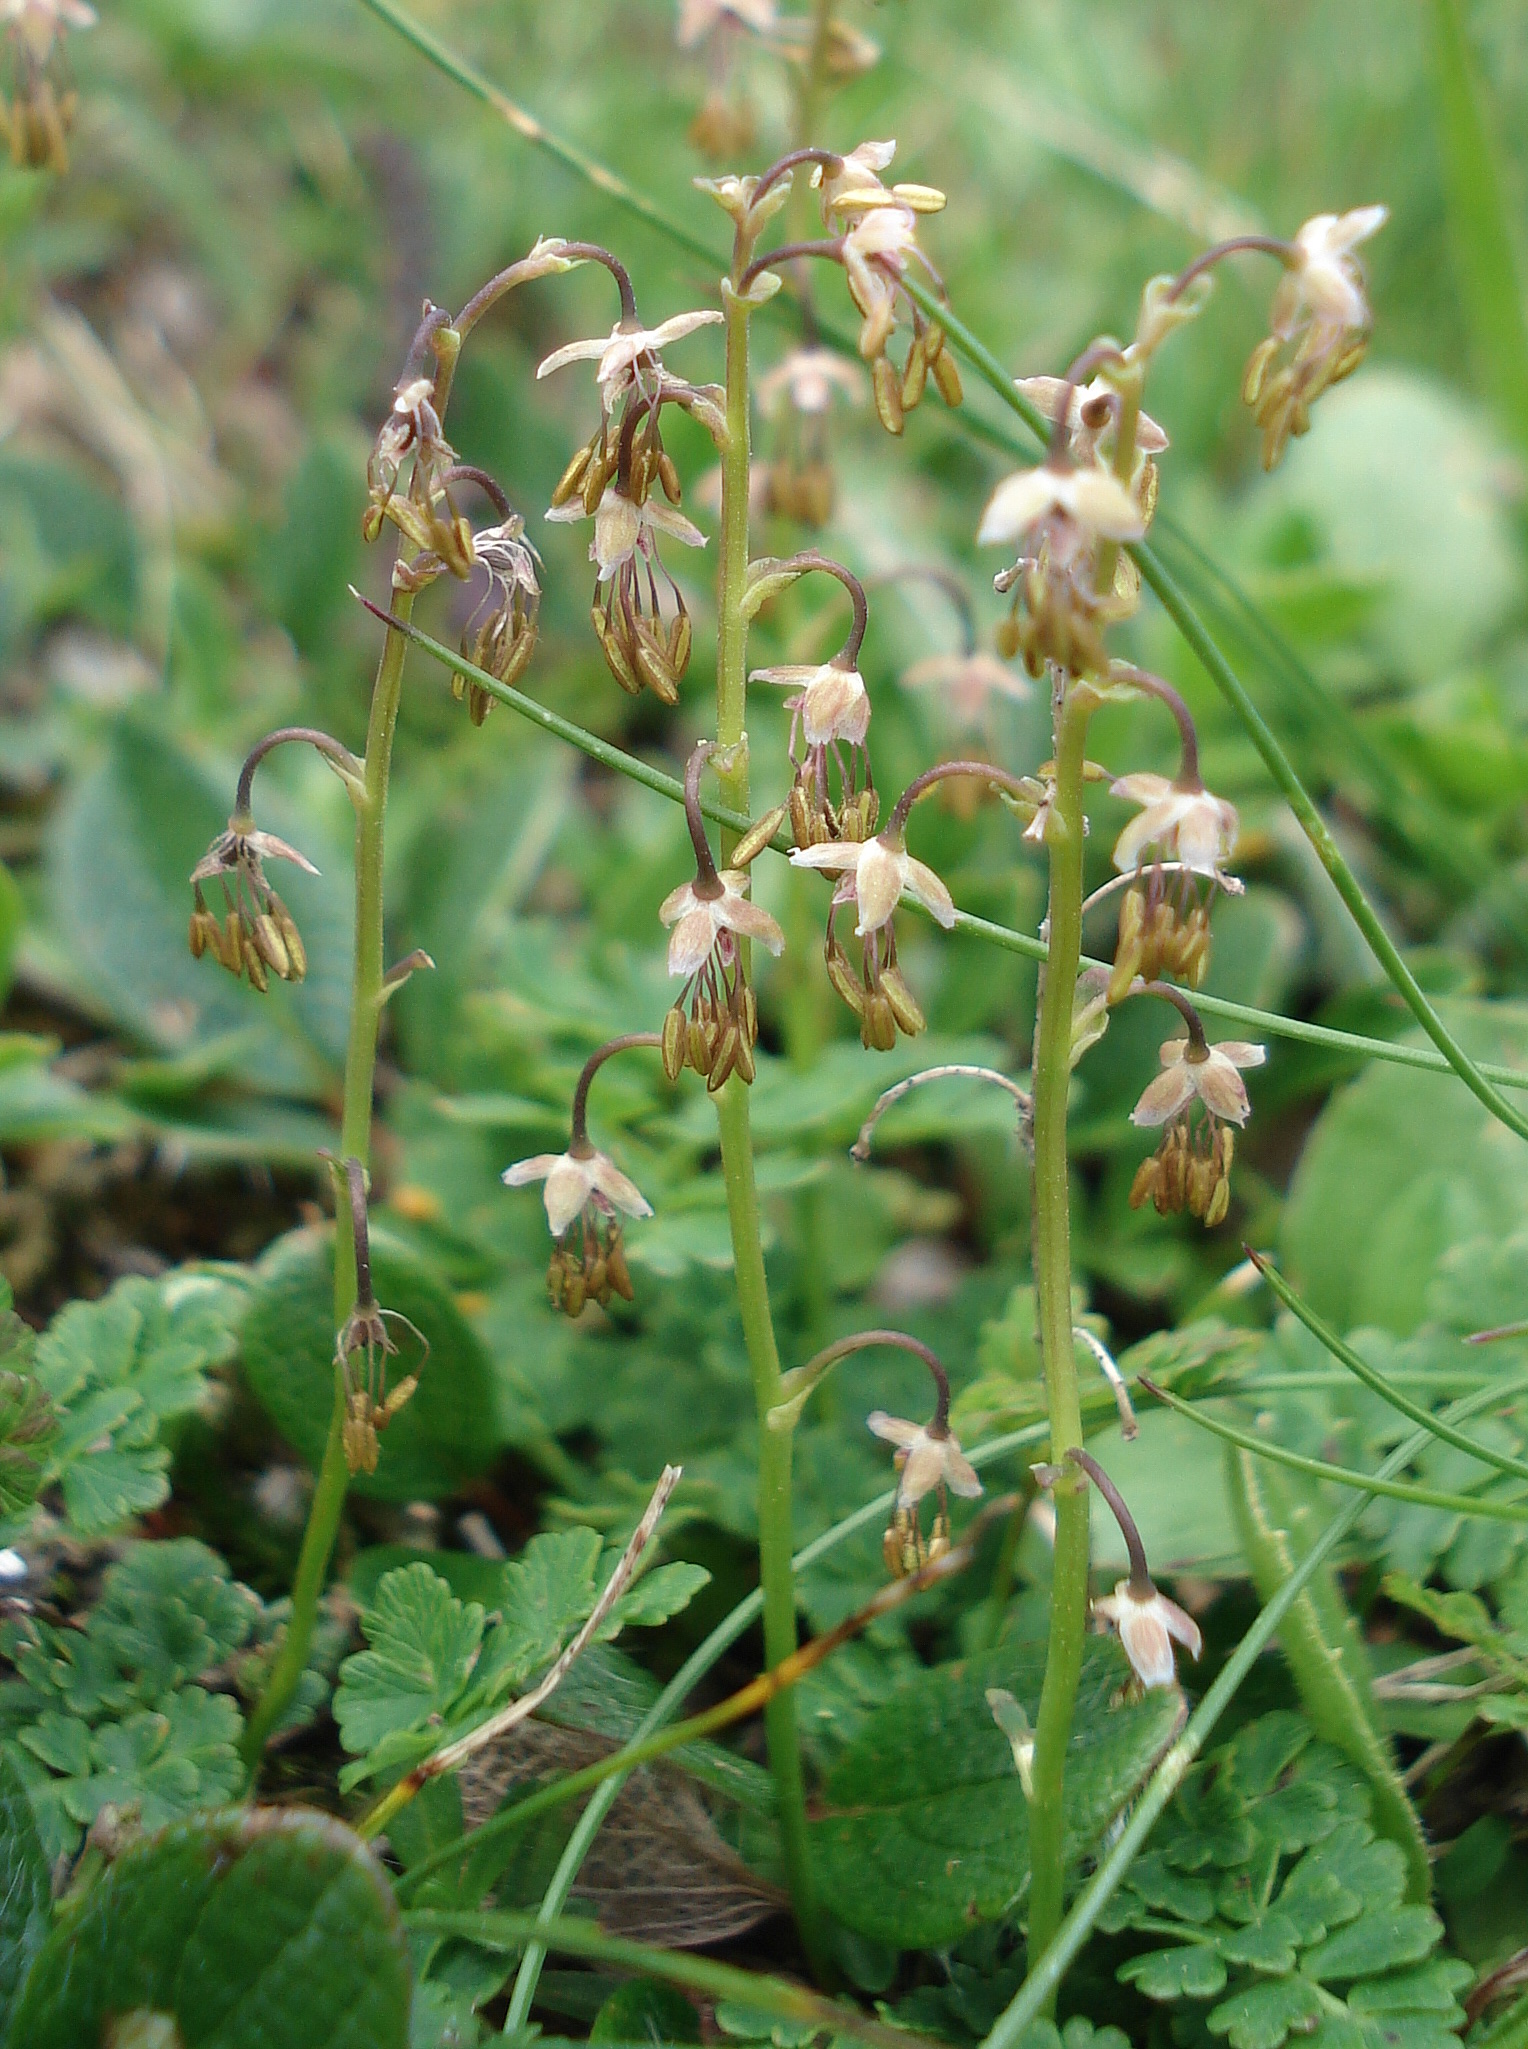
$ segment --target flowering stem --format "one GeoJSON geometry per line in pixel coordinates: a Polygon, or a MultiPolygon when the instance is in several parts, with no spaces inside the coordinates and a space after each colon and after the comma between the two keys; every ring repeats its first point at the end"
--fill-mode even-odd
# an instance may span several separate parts
{"type": "Polygon", "coordinates": [[[786,263],[810,257],[818,257],[835,262],[842,262],[843,237],[793,241],[782,245],[751,263],[742,273],[739,283],[739,290],[747,290],[760,275],[786,263]]]}
{"type": "MultiPolygon", "coordinates": [[[[781,1370],[772,1322],[761,1237],[747,1086],[735,1073],[715,1096],[738,1301],[759,1420],[759,1538],[766,1665],[779,1666],[797,1650],[792,1551],[792,1432],[767,1428],[766,1417],[781,1399],[781,1370]]],[[[746,812],[749,796],[746,744],[746,620],[743,609],[748,569],[748,504],[750,472],[749,321],[752,308],[740,294],[752,242],[739,230],[730,285],[724,288],[727,436],[722,459],[722,508],[718,598],[717,734],[719,779],[725,801],[746,812]]],[[[770,1701],[765,1714],[769,1759],[774,1778],[787,1880],[800,1935],[814,1969],[822,1976],[829,1966],[811,1886],[804,1785],[794,1696],[788,1690],[770,1701]]],[[[723,832],[723,857],[733,841],[723,832]]]]}
{"type": "MultiPolygon", "coordinates": [[[[1087,724],[1094,693],[1075,690],[1062,699],[1057,723],[1055,787],[1046,834],[1050,866],[1048,959],[1041,984],[1034,1064],[1034,1257],[1040,1335],[1051,1435],[1050,1462],[1060,1465],[1082,1441],[1071,1297],[1067,1128],[1074,996],[1080,961],[1084,823],[1082,800],[1087,724]]],[[[1036,1732],[1030,1823],[1031,1878],[1028,1965],[1033,1970],[1060,1926],[1065,1896],[1063,1776],[1079,1679],[1087,1622],[1089,1524],[1086,1485],[1080,1474],[1064,1474],[1054,1488],[1056,1523],[1049,1643],[1036,1732]]]]}
{"type": "Polygon", "coordinates": [[[1194,281],[1226,257],[1239,252],[1256,252],[1276,256],[1288,269],[1297,261],[1294,244],[1280,239],[1258,235],[1244,235],[1229,239],[1201,253],[1176,276],[1167,295],[1169,301],[1177,300],[1194,281]]]}
{"type": "MultiPolygon", "coordinates": [[[[365,759],[350,790],[355,816],[354,888],[355,918],[351,1009],[344,1078],[339,1158],[365,1169],[369,1161],[377,1039],[387,992],[384,962],[383,879],[384,830],[391,761],[408,643],[405,634],[390,626],[380,658],[369,715],[365,759]]],[[[293,1581],[290,1615],[281,1645],[244,1733],[240,1752],[253,1775],[269,1737],[288,1708],[306,1666],[321,1591],[339,1527],[349,1476],[343,1441],[346,1395],[344,1375],[337,1372],[328,1435],[293,1581]]],[[[352,1235],[336,1230],[334,1245],[334,1327],[341,1330],[356,1301],[356,1246],[352,1235]]],[[[427,336],[437,358],[435,409],[443,419],[460,344],[456,330],[436,322],[427,336]]],[[[400,621],[409,622],[413,595],[398,589],[393,600],[400,621]]]]}
{"type": "Polygon", "coordinates": [[[700,801],[700,778],[702,769],[713,752],[712,743],[703,740],[696,743],[687,762],[684,783],[684,806],[687,824],[697,864],[697,883],[702,894],[711,897],[719,896],[722,888],[710,847],[700,801]]]}

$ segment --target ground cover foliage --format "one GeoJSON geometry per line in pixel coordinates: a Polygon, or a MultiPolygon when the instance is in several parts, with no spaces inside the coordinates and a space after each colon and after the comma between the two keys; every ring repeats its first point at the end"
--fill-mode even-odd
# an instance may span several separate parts
{"type": "Polygon", "coordinates": [[[8,12],[0,243],[0,2043],[453,2045],[512,2040],[982,2043],[990,2049],[1528,2044],[1528,558],[1527,29],[1499,0],[1210,12],[1194,5],[635,4],[103,4],[26,0],[8,12]],[[1237,394],[1300,223],[1382,203],[1355,322],[1299,333],[1237,394]],[[1083,360],[1097,412],[1051,435],[1061,376],[1097,334],[1132,336],[1143,285],[1238,237],[1281,243],[1216,264],[1213,294],[1161,350],[1138,431],[1119,345],[1083,360]],[[751,190],[694,188],[820,144],[766,223],[751,190]],[[1118,876],[1162,894],[1179,922],[1129,961],[1118,876]],[[633,285],[642,341],[611,361],[609,245],[633,285]],[[1090,479],[1095,525],[1001,508],[1090,479]],[[753,256],[825,234],[858,242],[773,271],[753,256]],[[1322,374],[1278,384],[1303,335],[1322,374]]]}

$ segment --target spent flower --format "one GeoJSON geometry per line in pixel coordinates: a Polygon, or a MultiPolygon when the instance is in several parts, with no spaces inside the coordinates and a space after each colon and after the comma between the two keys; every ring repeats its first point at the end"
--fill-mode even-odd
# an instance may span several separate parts
{"type": "Polygon", "coordinates": [[[47,168],[61,174],[68,169],[68,140],[77,112],[78,96],[69,82],[65,54],[67,33],[95,25],[96,11],[83,0],[0,0],[0,17],[12,52],[13,92],[9,100],[0,95],[0,133],[8,143],[13,163],[21,168],[47,168]]]}
{"type": "Polygon", "coordinates": [[[1148,1085],[1130,1115],[1137,1127],[1164,1131],[1158,1149],[1138,1168],[1129,1194],[1132,1209],[1150,1200],[1162,1215],[1186,1209],[1211,1229],[1225,1218],[1230,1201],[1230,1172],[1234,1154],[1233,1128],[1241,1128],[1250,1114],[1250,1104],[1240,1071],[1261,1065],[1267,1058],[1264,1046],[1234,1040],[1208,1046],[1197,1013],[1181,994],[1163,983],[1150,983],[1134,992],[1159,995],[1174,1003],[1189,1025],[1189,1035],[1165,1042],[1160,1049],[1161,1071],[1148,1085]]]}
{"type": "Polygon", "coordinates": [[[1290,438],[1308,432],[1311,406],[1328,388],[1356,370],[1366,350],[1372,320],[1357,248],[1381,228],[1388,217],[1388,208],[1376,204],[1337,215],[1323,213],[1302,225],[1285,254],[1286,270],[1274,296],[1269,334],[1254,351],[1243,375],[1242,395],[1262,431],[1262,459],[1265,469],[1274,468],[1290,438]]]}
{"type": "Polygon", "coordinates": [[[237,811],[191,873],[195,904],[189,927],[190,950],[197,959],[207,952],[237,979],[245,976],[260,993],[266,992],[270,971],[285,981],[302,981],[307,971],[306,951],[292,914],[264,875],[265,860],[284,859],[310,875],[319,872],[304,855],[277,836],[256,829],[251,816],[237,811]],[[203,884],[217,881],[225,903],[222,920],[206,903],[203,884]]]}

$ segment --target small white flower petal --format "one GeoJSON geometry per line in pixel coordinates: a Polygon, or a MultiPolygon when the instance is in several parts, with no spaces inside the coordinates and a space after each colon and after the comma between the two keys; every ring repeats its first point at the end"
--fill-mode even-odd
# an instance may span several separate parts
{"type": "Polygon", "coordinates": [[[878,837],[862,844],[855,865],[855,888],[859,914],[855,932],[861,937],[885,925],[890,919],[901,897],[908,873],[908,860],[905,852],[890,848],[878,837]]]}
{"type": "Polygon", "coordinates": [[[549,1227],[554,1237],[561,1237],[578,1217],[589,1197],[592,1185],[592,1170],[596,1156],[585,1159],[576,1159],[566,1152],[556,1160],[547,1174],[544,1198],[549,1227]]]}
{"type": "Polygon", "coordinates": [[[1147,1086],[1131,1113],[1131,1122],[1138,1127],[1153,1128],[1160,1126],[1179,1114],[1192,1102],[1198,1093],[1189,1063],[1181,1062],[1161,1071],[1147,1086]]]}
{"type": "Polygon", "coordinates": [[[881,1439],[902,1447],[909,1447],[923,1432],[923,1426],[890,1415],[886,1412],[877,1410],[867,1416],[867,1427],[881,1439]]]}
{"type": "Polygon", "coordinates": [[[913,857],[907,857],[903,893],[927,910],[944,929],[953,929],[955,922],[955,908],[948,888],[932,868],[913,857]]]}
{"type": "Polygon", "coordinates": [[[629,1215],[640,1218],[650,1217],[653,1213],[651,1206],[631,1181],[605,1154],[596,1152],[587,1164],[587,1177],[590,1185],[615,1206],[629,1215]]]}
{"type": "Polygon", "coordinates": [[[504,1170],[501,1177],[504,1184],[511,1187],[521,1187],[545,1179],[562,1158],[562,1154],[541,1154],[513,1164],[504,1170]]]}
{"type": "Polygon", "coordinates": [[[668,975],[687,979],[698,971],[710,954],[715,943],[717,924],[714,906],[698,902],[678,919],[670,935],[667,958],[668,975]]]}

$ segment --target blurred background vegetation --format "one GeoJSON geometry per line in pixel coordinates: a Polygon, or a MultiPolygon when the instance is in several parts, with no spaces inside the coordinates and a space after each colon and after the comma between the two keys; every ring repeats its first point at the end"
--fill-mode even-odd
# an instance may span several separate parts
{"type": "MultiPolygon", "coordinates": [[[[359,540],[366,454],[426,295],[453,306],[543,233],[605,240],[630,264],[649,323],[714,298],[711,271],[529,142],[349,0],[111,0],[70,52],[81,105],[67,176],[0,170],[0,950],[8,996],[0,1060],[0,1264],[29,1315],[187,1258],[244,1261],[320,1212],[315,1150],[331,1140],[350,974],[345,796],[316,758],[264,768],[261,818],[319,863],[289,889],[309,950],[308,982],[261,998],[186,954],[187,874],[226,814],[241,752],[268,727],[301,719],[359,746],[378,634],[346,586],[383,598],[386,570],[359,540]]],[[[1148,405],[1171,433],[1156,540],[1236,661],[1422,981],[1478,1054],[1528,1067],[1528,635],[1521,296],[1492,239],[1445,0],[1321,0],[1211,8],[1195,0],[889,0],[852,16],[883,54],[828,101],[818,141],[897,137],[897,170],[951,195],[925,237],[959,311],[1017,375],[1058,371],[1096,331],[1129,331],[1142,281],[1219,236],[1382,200],[1393,216],[1369,253],[1374,345],[1270,480],[1236,390],[1271,289],[1263,268],[1226,266],[1209,312],[1167,351],[1148,405]]],[[[417,654],[405,695],[389,834],[390,950],[434,956],[389,1010],[378,1160],[380,1241],[452,1295],[463,1368],[431,1429],[462,1449],[448,1476],[379,1472],[360,1536],[394,1539],[411,1492],[485,1512],[506,1542],[561,1512],[619,1525],[665,1458],[685,1461],[690,1547],[718,1573],[697,1629],[743,1585],[752,1512],[751,1410],[709,1106],[626,1065],[601,1078],[593,1118],[658,1210],[628,1235],[637,1308],[570,1327],[545,1309],[540,1201],[499,1187],[505,1162],[562,1142],[573,1074],[599,1038],[658,1023],[668,998],[656,904],[686,872],[682,817],[499,710],[480,732],[417,654]]],[[[966,1425],[1035,1413],[1026,1169],[1005,1099],[927,1090],[886,1122],[871,1170],[846,1150],[880,1088],[939,1057],[1027,1066],[1034,968],[969,936],[907,935],[930,1037],[887,1058],[865,1053],[820,974],[821,885],[764,862],[756,885],[792,942],[760,988],[766,1048],[753,1098],[787,1364],[871,1314],[932,1337],[950,1364],[966,1425]]],[[[1260,1327],[1261,1301],[1222,1284],[1242,1238],[1278,1248],[1318,1310],[1412,1348],[1525,1311],[1528,1154],[1454,1083],[1280,1041],[1259,1075],[1231,1225],[1211,1236],[1125,1205],[1142,1144],[1126,1115],[1155,1059],[1158,1018],[1124,1013],[1086,1067],[1076,1107],[1079,1253],[1094,1314],[1120,1348],[1207,1313],[1260,1327]]],[[[585,533],[542,525],[553,484],[594,418],[585,378],[533,379],[543,353],[610,324],[609,278],[588,272],[514,297],[467,352],[452,407],[452,443],[501,479],[546,558],[542,640],[525,687],[566,715],[673,769],[710,719],[708,562],[677,564],[697,617],[697,651],[677,710],[616,692],[588,627],[585,533]]],[[[893,446],[865,407],[835,413],[836,509],[819,543],[875,584],[865,661],[882,789],[972,738],[904,670],[960,642],[950,601],[913,566],[955,573],[987,647],[1001,609],[971,539],[1009,424],[980,393],[959,416],[926,404],[893,446]]],[[[705,57],[676,50],[670,5],[421,0],[416,16],[552,128],[621,173],[708,247],[724,242],[688,129],[709,88],[705,57]]],[[[1178,682],[1202,723],[1206,779],[1242,809],[1247,894],[1218,913],[1214,993],[1392,1038],[1410,1025],[1210,682],[1149,601],[1129,636],[1133,656],[1178,682]]],[[[252,1406],[220,1439],[221,1481],[180,1466],[178,1512],[265,1592],[282,1584],[294,1525],[248,1509],[273,1441],[252,1406]]],[[[1476,0],[1464,24],[1517,263],[1528,253],[1528,14],[1512,0],[1476,0]]],[[[962,907],[1033,933],[1043,891],[1004,814],[928,804],[916,830],[962,907]]],[[[829,1391],[799,1440],[800,1527],[811,1535],[880,1484],[863,1410],[912,1398],[916,1366],[829,1391]]],[[[1181,1434],[1156,1430],[1131,1482],[1163,1564],[1223,1568],[1236,1549],[1215,1488],[1184,1518],[1181,1434]]],[[[1520,1564],[1511,1525],[1458,1558],[1459,1524],[1417,1515],[1372,1556],[1462,1586],[1504,1585],[1520,1564]]],[[[733,168],[758,168],[793,140],[791,78],[775,56],[745,48],[735,81],[757,133],[733,168]]],[[[753,644],[757,661],[821,658],[838,642],[840,601],[808,589],[776,604],[753,644]]],[[[820,1682],[822,1744],[913,1650],[890,1634],[820,1682]]],[[[806,1579],[810,1622],[835,1621],[881,1577],[873,1534],[806,1579]]],[[[1170,766],[1170,729],[1149,707],[1098,719],[1093,750],[1114,767],[1170,766]]],[[[1022,770],[1050,751],[1044,705],[1001,704],[975,741],[1022,770]]],[[[758,801],[783,791],[784,717],[762,691],[749,712],[758,801]]],[[[1357,1457],[1378,1426],[1358,1402],[1289,1430],[1357,1457]]],[[[674,433],[688,509],[711,531],[705,442],[674,433]]],[[[470,603],[453,591],[426,600],[421,623],[452,640],[470,603]]],[[[1091,858],[1102,881],[1123,808],[1098,800],[1091,858]]],[[[794,338],[785,308],[758,328],[766,369],[794,338]]],[[[299,1451],[308,1423],[249,1368],[299,1451]]],[[[719,374],[714,335],[685,343],[691,374],[719,374]]],[[[800,546],[800,529],[763,521],[755,550],[800,546]]]]}

